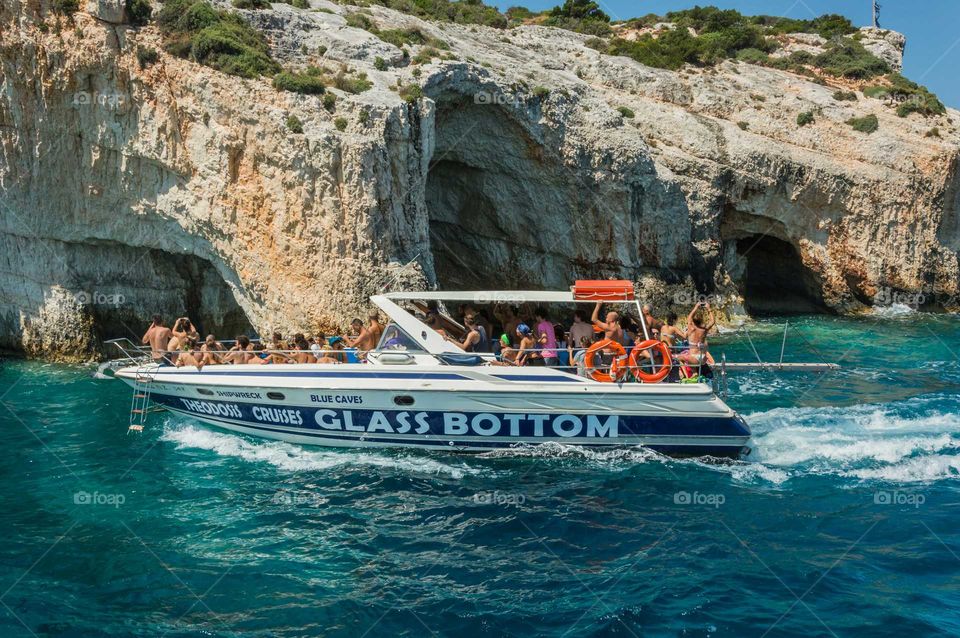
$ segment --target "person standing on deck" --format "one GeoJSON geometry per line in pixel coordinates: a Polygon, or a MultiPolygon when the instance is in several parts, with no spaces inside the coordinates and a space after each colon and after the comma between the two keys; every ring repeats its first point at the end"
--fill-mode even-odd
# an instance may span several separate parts
{"type": "Polygon", "coordinates": [[[587,317],[584,311],[577,309],[573,315],[573,324],[570,326],[568,343],[572,345],[574,349],[580,348],[583,341],[586,341],[588,345],[593,339],[594,330],[592,325],[586,321],[587,317]]]}
{"type": "Polygon", "coordinates": [[[547,320],[547,313],[546,309],[542,307],[538,307],[535,311],[536,324],[535,328],[537,335],[537,345],[542,348],[541,355],[546,366],[556,366],[559,361],[557,350],[557,341],[555,331],[552,323],[547,320]]]}
{"type": "MultiPolygon", "coordinates": [[[[347,339],[347,346],[358,349],[358,356],[365,357],[365,353],[372,350],[376,347],[379,334],[372,331],[370,327],[366,327],[358,317],[351,322],[351,330],[358,334],[356,337],[347,339]]],[[[380,323],[377,323],[378,328],[380,323]]]]}
{"type": "Polygon", "coordinates": [[[624,332],[620,324],[619,314],[615,311],[611,311],[606,314],[605,321],[600,321],[599,316],[602,306],[602,302],[597,302],[591,318],[592,324],[598,328],[603,332],[606,338],[617,342],[624,345],[624,332]]]}
{"type": "Polygon", "coordinates": [[[142,344],[149,344],[151,348],[151,355],[154,362],[163,365],[168,362],[165,359],[165,352],[172,337],[172,332],[170,328],[165,327],[162,318],[159,314],[155,314],[152,319],[152,323],[142,338],[142,344]]]}
{"type": "Polygon", "coordinates": [[[383,327],[379,321],[379,314],[375,311],[371,311],[368,317],[368,324],[367,329],[371,336],[372,345],[371,350],[376,348],[380,341],[383,331],[383,327]]]}

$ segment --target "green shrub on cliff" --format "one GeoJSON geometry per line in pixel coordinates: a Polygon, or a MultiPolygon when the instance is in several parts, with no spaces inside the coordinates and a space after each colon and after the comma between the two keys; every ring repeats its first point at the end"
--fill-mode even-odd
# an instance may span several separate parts
{"type": "Polygon", "coordinates": [[[925,87],[914,82],[897,73],[892,73],[885,78],[889,84],[869,86],[864,89],[864,94],[870,97],[889,100],[893,104],[897,106],[897,113],[901,118],[916,112],[926,116],[942,115],[946,113],[946,108],[938,98],[925,87]]]}
{"type": "Polygon", "coordinates": [[[125,6],[127,15],[131,25],[136,26],[143,26],[148,23],[152,15],[152,8],[147,0],[125,0],[125,6]]]}
{"type": "Polygon", "coordinates": [[[79,0],[53,0],[51,7],[54,12],[61,15],[71,15],[79,10],[79,0]]]}
{"type": "Polygon", "coordinates": [[[270,8],[270,3],[265,0],[232,0],[232,4],[235,8],[249,10],[261,10],[270,8]]]}
{"type": "Polygon", "coordinates": [[[139,66],[142,70],[148,68],[154,64],[159,60],[159,55],[155,49],[144,47],[138,45],[136,51],[137,58],[139,66]]]}
{"type": "Polygon", "coordinates": [[[800,128],[815,122],[814,112],[810,111],[807,111],[805,112],[801,112],[797,117],[797,124],[800,128]]]}
{"type": "Polygon", "coordinates": [[[500,28],[506,28],[509,20],[497,8],[485,5],[482,0],[368,0],[372,4],[376,4],[426,19],[463,24],[478,24],[500,28]]]}
{"type": "Polygon", "coordinates": [[[168,0],[157,14],[157,23],[164,37],[166,50],[174,55],[192,60],[228,74],[249,78],[275,74],[280,71],[279,65],[271,58],[265,38],[238,15],[214,8],[204,0],[168,0]]]}
{"type": "Polygon", "coordinates": [[[685,64],[710,65],[735,57],[754,63],[764,63],[767,59],[767,54],[775,49],[776,44],[767,41],[761,28],[751,23],[747,17],[734,10],[722,11],[714,7],[699,8],[668,13],[664,20],[675,23],[677,27],[661,32],[656,38],[651,34],[645,34],[633,42],[617,37],[611,41],[608,53],[616,55],[625,55],[649,66],[677,70],[685,64]],[[693,29],[697,35],[692,35],[688,29],[693,29]]]}
{"type": "Polygon", "coordinates": [[[290,114],[287,118],[285,124],[289,131],[295,134],[301,134],[304,132],[303,125],[300,119],[295,115],[290,114]]]}
{"type": "Polygon", "coordinates": [[[326,88],[323,79],[316,74],[308,73],[300,73],[284,71],[274,76],[273,81],[274,88],[281,90],[304,94],[318,95],[324,93],[326,88]]]}
{"type": "Polygon", "coordinates": [[[547,13],[548,18],[542,23],[547,26],[552,26],[587,34],[598,36],[608,35],[611,31],[610,17],[602,11],[598,3],[592,0],[565,0],[563,5],[557,6],[547,13]]]}
{"type": "Polygon", "coordinates": [[[868,79],[881,76],[891,72],[888,64],[865,49],[862,44],[849,38],[840,38],[829,43],[827,50],[814,58],[814,64],[831,75],[853,79],[868,79]]]}
{"type": "Polygon", "coordinates": [[[767,16],[755,16],[750,19],[754,24],[764,27],[767,33],[774,35],[792,33],[816,33],[829,40],[837,36],[847,35],[857,32],[856,28],[847,17],[835,14],[828,14],[809,20],[767,16]]]}
{"type": "Polygon", "coordinates": [[[872,114],[861,118],[852,118],[846,121],[851,127],[860,132],[870,134],[878,130],[879,126],[879,121],[876,115],[872,114]]]}

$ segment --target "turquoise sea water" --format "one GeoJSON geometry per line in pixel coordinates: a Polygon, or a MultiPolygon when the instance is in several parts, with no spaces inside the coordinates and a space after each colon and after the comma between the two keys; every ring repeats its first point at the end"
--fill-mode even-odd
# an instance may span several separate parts
{"type": "MultiPolygon", "coordinates": [[[[731,404],[745,414],[754,431],[751,455],[741,463],[667,459],[639,449],[600,453],[553,447],[474,456],[419,452],[311,449],[220,432],[170,414],[153,415],[143,435],[126,436],[129,391],[118,382],[93,380],[92,369],[5,360],[0,369],[0,422],[6,441],[0,461],[0,604],[0,636],[42,636],[532,636],[956,636],[960,625],[960,318],[919,316],[904,310],[861,319],[807,318],[791,320],[786,360],[815,360],[819,351],[845,367],[832,375],[748,373],[730,378],[731,404]]],[[[778,358],[783,320],[750,325],[749,334],[763,358],[778,358]]],[[[752,359],[754,350],[741,332],[716,338],[714,351],[739,361],[752,359]]]]}

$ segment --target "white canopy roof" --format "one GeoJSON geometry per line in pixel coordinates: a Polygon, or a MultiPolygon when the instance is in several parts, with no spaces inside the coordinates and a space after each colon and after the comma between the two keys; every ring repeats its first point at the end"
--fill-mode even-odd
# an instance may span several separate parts
{"type": "MultiPolygon", "coordinates": [[[[594,304],[598,301],[594,299],[587,300],[575,299],[573,291],[433,291],[411,292],[397,292],[385,293],[382,297],[393,300],[454,301],[481,303],[516,303],[533,302],[556,303],[579,303],[594,304]]],[[[604,303],[636,303],[633,301],[611,300],[604,303]]]]}

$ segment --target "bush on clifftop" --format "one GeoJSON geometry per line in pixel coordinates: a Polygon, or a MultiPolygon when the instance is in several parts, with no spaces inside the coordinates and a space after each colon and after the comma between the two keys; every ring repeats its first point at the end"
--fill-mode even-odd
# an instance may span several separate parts
{"type": "Polygon", "coordinates": [[[271,58],[265,38],[238,15],[214,8],[204,0],[168,0],[157,14],[157,23],[164,37],[166,50],[174,55],[192,60],[228,74],[249,78],[275,74],[280,71],[279,65],[271,58]]]}
{"type": "Polygon", "coordinates": [[[592,0],[565,0],[563,5],[554,7],[549,13],[543,24],[587,34],[599,36],[606,35],[611,32],[610,24],[610,17],[600,9],[598,3],[592,0]]]}

